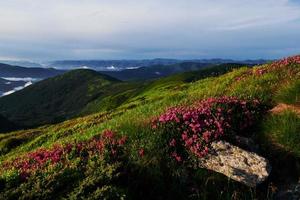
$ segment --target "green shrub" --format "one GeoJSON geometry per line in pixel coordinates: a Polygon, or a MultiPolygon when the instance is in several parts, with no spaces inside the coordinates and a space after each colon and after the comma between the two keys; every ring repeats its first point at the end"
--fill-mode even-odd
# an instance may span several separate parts
{"type": "Polygon", "coordinates": [[[275,96],[276,101],[282,103],[291,104],[295,104],[300,103],[300,80],[296,80],[286,85],[277,92],[275,96]]]}

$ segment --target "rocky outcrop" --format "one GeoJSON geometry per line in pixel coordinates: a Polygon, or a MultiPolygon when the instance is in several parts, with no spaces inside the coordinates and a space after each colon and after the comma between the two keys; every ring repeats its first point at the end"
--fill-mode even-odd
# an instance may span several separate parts
{"type": "Polygon", "coordinates": [[[222,141],[214,142],[213,141],[211,150],[207,157],[202,159],[201,162],[200,167],[209,169],[225,175],[234,180],[242,183],[250,187],[254,187],[265,180],[269,175],[271,168],[269,164],[268,160],[260,156],[255,153],[244,150],[238,147],[226,142],[222,141]]]}

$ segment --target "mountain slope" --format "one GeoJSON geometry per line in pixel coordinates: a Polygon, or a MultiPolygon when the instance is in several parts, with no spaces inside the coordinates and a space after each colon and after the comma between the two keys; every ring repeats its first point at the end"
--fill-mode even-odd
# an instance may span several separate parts
{"type": "Polygon", "coordinates": [[[2,116],[0,114],[0,133],[9,131],[13,130],[17,128],[15,124],[11,122],[2,116]]]}
{"type": "Polygon", "coordinates": [[[21,126],[30,126],[47,123],[53,123],[64,120],[75,115],[90,101],[99,96],[103,93],[103,88],[109,85],[121,82],[106,75],[102,75],[92,70],[73,70],[62,75],[39,82],[20,91],[0,99],[0,113],[2,114],[10,120],[21,126]]]}
{"type": "MultiPolygon", "coordinates": [[[[254,188],[250,188],[209,170],[199,168],[196,158],[191,156],[181,157],[174,150],[174,142],[168,140],[175,136],[183,139],[185,135],[171,126],[165,130],[161,130],[154,126],[153,120],[163,115],[168,107],[179,106],[179,111],[182,106],[197,104],[201,100],[226,96],[233,96],[240,99],[244,108],[248,107],[247,101],[253,101],[265,108],[269,108],[279,103],[299,103],[298,96],[292,91],[299,91],[300,67],[300,56],[269,64],[248,68],[241,68],[217,77],[212,77],[190,82],[179,81],[176,86],[172,78],[172,88],[165,85],[170,83],[165,80],[141,93],[136,98],[134,102],[127,102],[117,109],[67,121],[59,124],[29,130],[0,134],[0,148],[13,141],[17,144],[5,149],[0,157],[0,196],[7,199],[15,199],[21,197],[25,199],[39,199],[43,198],[54,199],[77,199],[81,198],[110,199],[249,199],[265,199],[276,197],[276,192],[290,184],[298,181],[300,177],[299,172],[300,157],[299,152],[299,137],[296,133],[299,128],[299,117],[294,114],[284,114],[274,119],[273,113],[256,110],[245,113],[249,116],[254,113],[262,114],[262,118],[247,129],[235,129],[232,136],[239,134],[254,141],[250,147],[259,148],[259,153],[270,160],[272,167],[271,175],[265,183],[254,188]]],[[[228,109],[229,104],[224,103],[225,107],[217,108],[227,114],[232,113],[232,109],[228,109]]],[[[250,123],[244,119],[243,123],[234,119],[236,127],[250,123]]],[[[236,109],[238,116],[243,117],[241,110],[236,109]]],[[[229,117],[225,115],[224,121],[229,117]]],[[[213,118],[219,117],[215,114],[213,118]]],[[[162,121],[167,118],[163,116],[162,121]]]]}
{"type": "Polygon", "coordinates": [[[221,75],[229,72],[233,70],[233,69],[237,69],[243,67],[247,67],[247,65],[236,63],[224,63],[226,64],[211,65],[203,67],[199,67],[201,68],[197,70],[189,70],[185,72],[180,73],[176,73],[174,74],[161,79],[157,82],[166,81],[181,81],[187,83],[199,80],[200,79],[206,78],[209,77],[213,77],[221,75]]]}
{"type": "Polygon", "coordinates": [[[38,78],[46,78],[55,76],[63,73],[66,72],[62,70],[58,70],[51,68],[29,68],[17,66],[14,66],[6,64],[0,63],[0,77],[14,77],[23,78],[27,77],[38,78]]]}
{"type": "MultiPolygon", "coordinates": [[[[78,116],[81,116],[94,113],[101,111],[109,111],[129,102],[142,101],[143,97],[143,93],[151,92],[160,86],[165,87],[191,81],[195,81],[210,76],[216,76],[222,73],[226,73],[234,68],[243,66],[238,64],[223,64],[191,72],[174,75],[160,80],[150,81],[122,82],[106,75],[102,75],[94,71],[85,69],[71,71],[59,76],[42,81],[14,94],[4,97],[0,99],[0,113],[12,121],[21,126],[28,127],[51,123],[55,123],[78,116]],[[18,99],[22,99],[21,103],[18,99]]],[[[193,64],[188,68],[193,69],[193,64]]]]}
{"type": "Polygon", "coordinates": [[[204,67],[211,65],[210,63],[200,63],[188,62],[184,62],[182,63],[178,63],[170,65],[155,65],[146,67],[142,67],[135,69],[128,69],[121,71],[106,71],[100,72],[106,74],[121,80],[142,80],[153,79],[168,76],[177,73],[179,73],[187,71],[193,71],[198,70],[204,67]]]}

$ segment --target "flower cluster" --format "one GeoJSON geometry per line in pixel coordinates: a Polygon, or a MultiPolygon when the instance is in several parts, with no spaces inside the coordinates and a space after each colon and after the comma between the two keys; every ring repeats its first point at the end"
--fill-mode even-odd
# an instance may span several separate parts
{"type": "Polygon", "coordinates": [[[240,76],[235,79],[238,81],[242,80],[249,76],[261,76],[268,72],[268,69],[260,67],[261,68],[254,68],[250,70],[247,71],[240,76]]]}
{"type": "Polygon", "coordinates": [[[271,68],[276,68],[274,69],[281,67],[287,66],[293,64],[300,64],[300,55],[298,55],[296,56],[288,57],[277,61],[272,63],[271,66],[271,68]]]}
{"type": "Polygon", "coordinates": [[[168,134],[167,141],[171,156],[179,162],[183,160],[185,156],[191,154],[197,157],[203,157],[208,154],[210,145],[212,141],[219,139],[224,136],[235,133],[251,126],[254,122],[261,110],[260,102],[258,100],[248,101],[238,99],[234,97],[223,97],[219,98],[210,98],[200,102],[190,107],[182,106],[170,108],[163,114],[153,121],[153,128],[163,130],[164,134],[168,134]]]}
{"type": "Polygon", "coordinates": [[[102,156],[107,156],[111,159],[117,158],[120,154],[126,141],[126,137],[117,138],[115,133],[109,130],[105,130],[99,137],[95,137],[87,141],[82,142],[78,142],[61,145],[56,144],[50,149],[41,148],[33,152],[31,152],[21,157],[19,157],[11,161],[4,163],[2,167],[5,169],[17,169],[22,179],[26,179],[32,174],[38,171],[50,166],[61,165],[68,165],[71,159],[78,158],[82,161],[86,160],[90,157],[97,155],[102,156]]]}
{"type": "Polygon", "coordinates": [[[240,76],[235,79],[238,81],[242,80],[249,76],[260,76],[264,74],[277,69],[284,68],[293,64],[300,64],[300,55],[296,56],[294,56],[285,58],[271,63],[270,65],[262,67],[252,69],[247,71],[240,76]]]}

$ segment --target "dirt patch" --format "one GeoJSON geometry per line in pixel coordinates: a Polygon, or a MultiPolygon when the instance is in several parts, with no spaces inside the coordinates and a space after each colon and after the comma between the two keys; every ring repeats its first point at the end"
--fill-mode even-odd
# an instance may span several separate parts
{"type": "Polygon", "coordinates": [[[299,116],[300,114],[300,106],[296,105],[298,106],[294,105],[290,105],[281,103],[279,104],[269,111],[274,114],[278,114],[283,112],[287,110],[290,110],[298,114],[299,116]]]}

